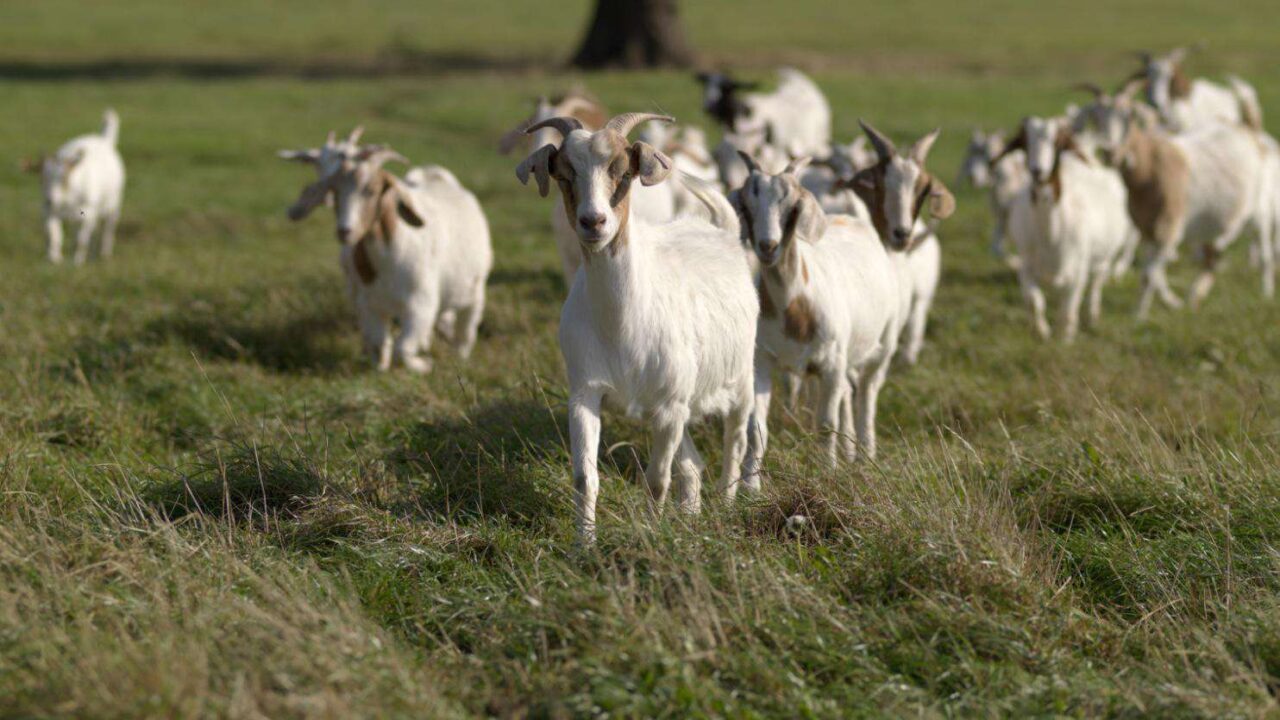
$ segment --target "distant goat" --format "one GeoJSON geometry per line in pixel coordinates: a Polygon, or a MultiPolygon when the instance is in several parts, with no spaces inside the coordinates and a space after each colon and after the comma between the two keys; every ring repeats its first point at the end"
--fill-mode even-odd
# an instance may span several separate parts
{"type": "Polygon", "coordinates": [[[432,368],[428,353],[434,329],[447,336],[462,358],[470,357],[485,305],[485,283],[493,261],[488,225],[477,200],[448,171],[437,166],[413,168],[402,180],[381,167],[388,161],[408,162],[389,149],[381,146],[346,147],[339,151],[329,142],[331,152],[342,153],[333,171],[327,173],[318,165],[322,177],[306,187],[289,211],[289,218],[300,221],[329,198],[334,206],[341,265],[347,276],[366,350],[379,370],[388,370],[394,358],[412,371],[426,373],[432,368]],[[393,338],[392,323],[399,323],[399,334],[393,338]]]}
{"type": "Polygon", "coordinates": [[[778,86],[770,93],[746,92],[758,88],[757,83],[743,83],[723,73],[699,73],[697,77],[704,87],[704,110],[728,131],[736,133],[761,133],[765,142],[792,156],[823,156],[831,142],[831,109],[826,97],[811,79],[796,69],[783,68],[778,71],[778,86]]]}
{"type": "MultiPolygon", "coordinates": [[[[1114,96],[1103,93],[1085,110],[1101,136],[1100,149],[1108,162],[1118,168],[1127,188],[1129,215],[1153,250],[1143,272],[1144,286],[1137,313],[1141,318],[1148,316],[1152,299],[1156,294],[1171,308],[1182,304],[1169,287],[1164,269],[1187,239],[1197,240],[1202,269],[1190,291],[1189,300],[1194,308],[1211,289],[1218,260],[1246,223],[1255,220],[1265,208],[1257,196],[1266,183],[1266,137],[1249,125],[1214,123],[1184,134],[1169,135],[1156,128],[1155,118],[1144,117],[1145,107],[1132,100],[1141,83],[1133,80],[1114,96]]],[[[1268,297],[1274,292],[1271,222],[1258,222],[1260,230],[1269,235],[1262,241],[1263,291],[1268,297]]]]}
{"type": "Polygon", "coordinates": [[[1163,124],[1174,132],[1180,132],[1215,123],[1244,124],[1260,130],[1262,124],[1262,114],[1255,90],[1246,82],[1235,76],[1228,76],[1228,87],[1203,79],[1189,79],[1182,67],[1190,49],[1181,46],[1163,55],[1141,52],[1142,67],[1135,76],[1144,82],[1147,99],[1159,114],[1163,124]]]}
{"type": "Polygon", "coordinates": [[[104,114],[104,124],[100,133],[80,136],[66,143],[55,153],[38,161],[25,161],[22,167],[30,172],[40,172],[42,176],[44,218],[47,258],[54,263],[61,262],[63,237],[62,222],[76,220],[79,224],[74,262],[79,266],[87,260],[93,233],[101,221],[102,225],[99,256],[108,259],[113,252],[115,230],[119,219],[125,181],[125,171],[123,161],[117,148],[119,121],[117,114],[109,108],[104,114]]]}
{"type": "Polygon", "coordinates": [[[1017,195],[1010,209],[1009,230],[1019,252],[1019,277],[1023,293],[1031,308],[1035,327],[1040,336],[1047,339],[1051,332],[1045,317],[1045,299],[1042,286],[1063,290],[1060,330],[1065,341],[1071,342],[1077,334],[1079,311],[1087,286],[1089,290],[1088,318],[1092,325],[1099,320],[1103,287],[1112,275],[1117,259],[1135,233],[1127,213],[1125,185],[1113,171],[1097,165],[1078,147],[1067,119],[1029,117],[1023,120],[1018,133],[1004,148],[1001,157],[1021,150],[1031,182],[1017,195]]]}
{"type": "Polygon", "coordinates": [[[633,183],[651,187],[666,181],[674,163],[655,147],[626,137],[640,122],[671,119],[646,113],[628,113],[612,118],[602,129],[590,133],[576,118],[554,117],[533,125],[528,132],[551,127],[564,137],[562,145],[544,144],[518,166],[517,177],[526,184],[532,175],[544,197],[554,179],[562,196],[561,208],[577,232],[584,261],[562,310],[559,338],[568,373],[570,438],[580,537],[589,544],[595,538],[601,411],[603,402],[650,423],[652,445],[645,477],[653,500],[660,508],[670,487],[673,461],[677,469],[676,499],[680,510],[698,512],[703,462],[686,427],[707,414],[725,417],[721,491],[731,495],[738,486],[752,401],[752,367],[758,302],[731,210],[723,199],[722,228],[695,216],[661,224],[646,223],[632,208],[633,183]]]}

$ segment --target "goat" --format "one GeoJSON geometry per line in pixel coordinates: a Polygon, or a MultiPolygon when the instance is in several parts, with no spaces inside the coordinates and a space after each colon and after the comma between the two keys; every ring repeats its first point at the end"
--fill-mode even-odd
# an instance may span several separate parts
{"type": "Polygon", "coordinates": [[[1010,209],[1009,229],[1018,250],[1020,261],[1018,272],[1023,295],[1031,307],[1035,330],[1047,340],[1051,332],[1045,317],[1045,297],[1040,285],[1066,290],[1061,306],[1061,329],[1065,342],[1074,340],[1078,328],[1080,308],[1087,285],[1089,290],[1088,320],[1092,326],[1100,318],[1102,291],[1134,231],[1127,213],[1127,195],[1124,184],[1114,172],[1096,165],[1077,144],[1067,118],[1024,118],[1017,135],[1006,145],[998,159],[1021,150],[1031,182],[1016,197],[1010,209]]]}
{"type": "MultiPolygon", "coordinates": [[[[587,129],[598,130],[608,117],[606,110],[594,97],[580,90],[576,90],[552,100],[538,98],[531,116],[506,133],[499,142],[499,154],[507,155],[526,137],[531,140],[530,151],[548,145],[559,146],[560,135],[546,126],[532,132],[525,131],[552,117],[573,117],[587,129]]],[[[672,184],[662,184],[657,186],[638,188],[634,196],[634,213],[647,221],[656,223],[667,222],[676,215],[678,191],[672,184]]],[[[583,259],[575,229],[558,208],[551,207],[551,224],[559,255],[566,288],[571,287],[583,259]]]]}
{"type": "Polygon", "coordinates": [[[488,224],[478,201],[446,170],[437,166],[412,168],[402,180],[381,167],[389,161],[408,162],[396,153],[382,146],[363,146],[342,157],[334,169],[306,187],[287,213],[294,222],[303,219],[319,206],[331,201],[334,207],[342,268],[348,279],[365,347],[379,370],[389,370],[393,357],[414,373],[427,373],[433,365],[427,355],[434,329],[444,334],[463,359],[471,356],[485,304],[485,284],[493,262],[488,224]],[[392,321],[399,323],[399,335],[392,338],[392,321]]]}
{"type": "Polygon", "coordinates": [[[57,264],[62,261],[63,221],[79,220],[74,259],[76,265],[83,265],[88,257],[92,236],[98,224],[102,223],[99,256],[104,259],[112,257],[116,229],[122,204],[125,181],[125,168],[118,149],[119,119],[114,110],[109,109],[104,112],[103,128],[99,133],[79,136],[65,143],[52,155],[36,161],[28,160],[21,165],[25,171],[41,173],[47,259],[57,264]]]}
{"type": "Polygon", "coordinates": [[[868,217],[866,207],[854,192],[846,186],[858,171],[874,164],[874,157],[866,147],[866,137],[860,136],[848,144],[833,143],[824,157],[815,160],[801,171],[799,177],[801,184],[814,195],[827,214],[843,214],[864,218],[868,217]]]}
{"type": "Polygon", "coordinates": [[[976,188],[988,189],[988,201],[993,221],[990,243],[990,251],[993,256],[1004,259],[1013,269],[1017,269],[1019,260],[1016,255],[1007,253],[1006,240],[1009,210],[1016,197],[1026,187],[1028,180],[1022,154],[1016,150],[1000,158],[1005,144],[1002,134],[998,130],[988,134],[976,129],[972,133],[957,179],[958,182],[967,182],[976,188]]]}
{"type": "Polygon", "coordinates": [[[1144,82],[1148,102],[1156,109],[1163,124],[1173,132],[1183,132],[1207,125],[1223,123],[1232,124],[1245,124],[1259,131],[1262,126],[1262,114],[1255,90],[1246,82],[1235,76],[1228,76],[1228,87],[1200,78],[1191,81],[1186,75],[1182,66],[1190,48],[1181,47],[1159,56],[1146,52],[1138,54],[1143,66],[1133,77],[1144,82]]]}
{"type": "Polygon", "coordinates": [[[909,364],[915,363],[922,348],[928,315],[940,276],[941,253],[939,240],[934,230],[923,222],[922,213],[927,208],[936,223],[954,214],[956,201],[950,190],[926,168],[926,159],[941,130],[935,130],[915,142],[905,154],[900,154],[889,138],[860,120],[860,124],[876,153],[876,164],[857,173],[850,184],[866,205],[874,228],[887,248],[899,279],[901,332],[905,333],[906,341],[900,343],[904,360],[909,364]]]}
{"type": "MultiPolygon", "coordinates": [[[[1113,96],[1101,92],[1085,111],[1101,136],[1100,149],[1106,162],[1118,168],[1128,191],[1128,209],[1132,220],[1153,250],[1143,269],[1143,289],[1138,308],[1138,318],[1147,318],[1154,295],[1173,308],[1183,305],[1169,287],[1164,270],[1188,237],[1200,241],[1201,272],[1193,283],[1188,299],[1193,308],[1202,302],[1212,286],[1219,256],[1236,238],[1247,221],[1257,221],[1262,204],[1257,195],[1265,184],[1265,136],[1243,124],[1210,124],[1184,134],[1168,135],[1155,128],[1155,118],[1144,117],[1148,111],[1132,99],[1142,83],[1132,80],[1113,96]]],[[[1271,222],[1259,222],[1259,230],[1269,235],[1262,240],[1263,294],[1270,297],[1274,290],[1271,222]]]]}
{"type": "Polygon", "coordinates": [[[650,187],[667,180],[674,163],[659,150],[626,137],[641,122],[672,119],[647,113],[628,113],[614,117],[601,129],[592,133],[573,117],[549,118],[528,129],[553,128],[564,137],[561,145],[544,144],[516,167],[516,175],[523,184],[533,175],[544,198],[553,178],[560,189],[563,209],[578,234],[584,261],[562,310],[559,339],[568,374],[571,452],[580,539],[589,544],[595,539],[601,409],[603,402],[649,421],[653,445],[645,479],[656,507],[662,506],[670,486],[673,460],[677,470],[676,498],[679,509],[695,514],[700,508],[700,474],[704,465],[686,427],[706,415],[724,416],[724,455],[720,489],[731,496],[739,481],[752,402],[752,369],[758,302],[750,271],[736,233],[691,216],[655,226],[640,219],[631,204],[633,180],[650,187]]]}
{"type": "Polygon", "coordinates": [[[753,248],[761,266],[758,287],[760,309],[755,362],[755,400],[745,478],[748,487],[758,487],[762,458],[768,442],[767,419],[772,391],[772,372],[775,366],[790,373],[817,375],[819,383],[816,406],[821,430],[826,434],[826,456],[833,467],[837,460],[837,437],[845,458],[853,461],[859,447],[867,458],[874,458],[876,450],[875,419],[877,400],[897,347],[900,325],[899,278],[874,229],[867,220],[838,215],[830,218],[798,178],[806,160],[791,162],[780,175],[765,174],[747,155],[743,157],[751,171],[746,183],[729,198],[740,213],[743,240],[753,248]],[[856,424],[851,394],[857,386],[856,424]]]}
{"type": "Polygon", "coordinates": [[[831,111],[829,103],[817,85],[803,73],[791,68],[778,69],[778,86],[770,93],[746,93],[742,91],[758,88],[757,84],[740,82],[722,73],[697,73],[697,79],[704,85],[704,111],[723,126],[730,133],[762,133],[765,141],[792,156],[821,155],[831,144],[831,111]]]}

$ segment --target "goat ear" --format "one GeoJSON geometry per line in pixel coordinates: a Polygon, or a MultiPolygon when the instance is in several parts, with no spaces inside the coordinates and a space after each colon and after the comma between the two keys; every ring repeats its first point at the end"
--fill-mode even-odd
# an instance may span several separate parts
{"type": "Polygon", "coordinates": [[[331,190],[331,178],[326,178],[308,185],[303,189],[298,198],[287,210],[288,217],[294,221],[299,221],[305,218],[317,207],[325,203],[331,190]]]}
{"type": "Polygon", "coordinates": [[[1060,129],[1056,138],[1056,147],[1059,152],[1070,152],[1087,164],[1092,164],[1091,158],[1087,156],[1079,146],[1076,140],[1074,133],[1068,128],[1060,129]]]}
{"type": "Polygon", "coordinates": [[[527,185],[531,173],[535,176],[540,196],[546,197],[549,190],[550,166],[553,161],[558,150],[554,145],[547,144],[532,153],[516,167],[516,175],[521,183],[527,185]]]}
{"type": "Polygon", "coordinates": [[[951,216],[956,208],[956,201],[954,196],[948,188],[936,177],[930,176],[928,187],[928,205],[931,215],[936,219],[942,220],[951,216]]]}
{"type": "MultiPolygon", "coordinates": [[[[828,225],[827,216],[811,192],[804,191],[800,194],[800,198],[793,210],[792,234],[816,243],[825,233],[828,225]]],[[[786,238],[790,240],[795,238],[786,238]]]]}
{"type": "Polygon", "coordinates": [[[384,192],[380,202],[380,215],[389,236],[393,226],[392,221],[397,217],[413,228],[422,228],[427,223],[418,209],[411,193],[397,180],[393,180],[384,192]]]}
{"type": "Polygon", "coordinates": [[[630,146],[632,172],[640,179],[643,186],[652,186],[665,180],[669,175],[673,166],[672,160],[663,153],[645,142],[637,141],[630,146]]]}

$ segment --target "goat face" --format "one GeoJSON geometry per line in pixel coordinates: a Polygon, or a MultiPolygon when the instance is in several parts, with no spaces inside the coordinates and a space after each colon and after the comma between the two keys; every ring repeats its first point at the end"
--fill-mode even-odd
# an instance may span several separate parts
{"type": "Polygon", "coordinates": [[[899,154],[893,143],[886,137],[867,124],[861,124],[876,152],[878,160],[877,164],[858,173],[851,183],[855,191],[868,207],[874,224],[884,243],[893,250],[902,251],[910,248],[914,237],[914,226],[926,204],[935,218],[944,220],[955,211],[955,198],[943,183],[926,170],[925,163],[928,153],[940,132],[936,130],[917,141],[906,154],[899,154]]]}
{"type": "Polygon", "coordinates": [[[382,165],[391,160],[406,162],[398,153],[382,147],[370,146],[359,149],[354,158],[343,161],[339,168],[304,188],[299,198],[289,210],[289,218],[300,221],[316,207],[332,200],[335,212],[337,238],[341,244],[352,244],[371,234],[381,234],[384,239],[389,239],[398,220],[418,229],[426,224],[407,189],[392,175],[382,169],[382,165]]]}
{"type": "Polygon", "coordinates": [[[959,173],[960,180],[969,182],[976,188],[989,188],[993,182],[990,163],[997,153],[990,153],[991,140],[996,134],[988,135],[979,130],[975,130],[968,145],[959,173]]]}
{"type": "Polygon", "coordinates": [[[792,252],[797,237],[804,237],[816,242],[824,233],[826,228],[825,215],[810,192],[802,187],[798,179],[798,174],[808,160],[793,161],[780,175],[770,175],[759,169],[745,154],[742,159],[748,164],[751,173],[742,187],[731,194],[730,200],[739,214],[744,240],[751,245],[762,265],[774,268],[785,255],[792,252]]]}
{"type": "Polygon", "coordinates": [[[554,178],[559,186],[567,215],[585,249],[593,253],[605,249],[628,223],[631,183],[638,178],[647,187],[666,179],[672,167],[671,159],[647,143],[627,141],[626,134],[638,124],[651,119],[672,120],[663,116],[637,113],[628,113],[614,118],[601,130],[589,134],[575,119],[559,117],[531,126],[529,133],[552,126],[565,137],[559,148],[545,144],[528,157],[517,169],[517,177],[526,184],[531,173],[536,177],[541,194],[546,195],[548,178],[554,178]]]}

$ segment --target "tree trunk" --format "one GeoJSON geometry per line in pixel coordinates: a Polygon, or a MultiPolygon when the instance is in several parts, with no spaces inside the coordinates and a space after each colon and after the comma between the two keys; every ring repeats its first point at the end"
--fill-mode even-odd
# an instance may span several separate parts
{"type": "Polygon", "coordinates": [[[686,40],[678,13],[677,0],[598,0],[587,34],[571,63],[575,66],[588,69],[611,67],[638,68],[669,66],[683,67],[692,64],[693,54],[686,40]]]}

